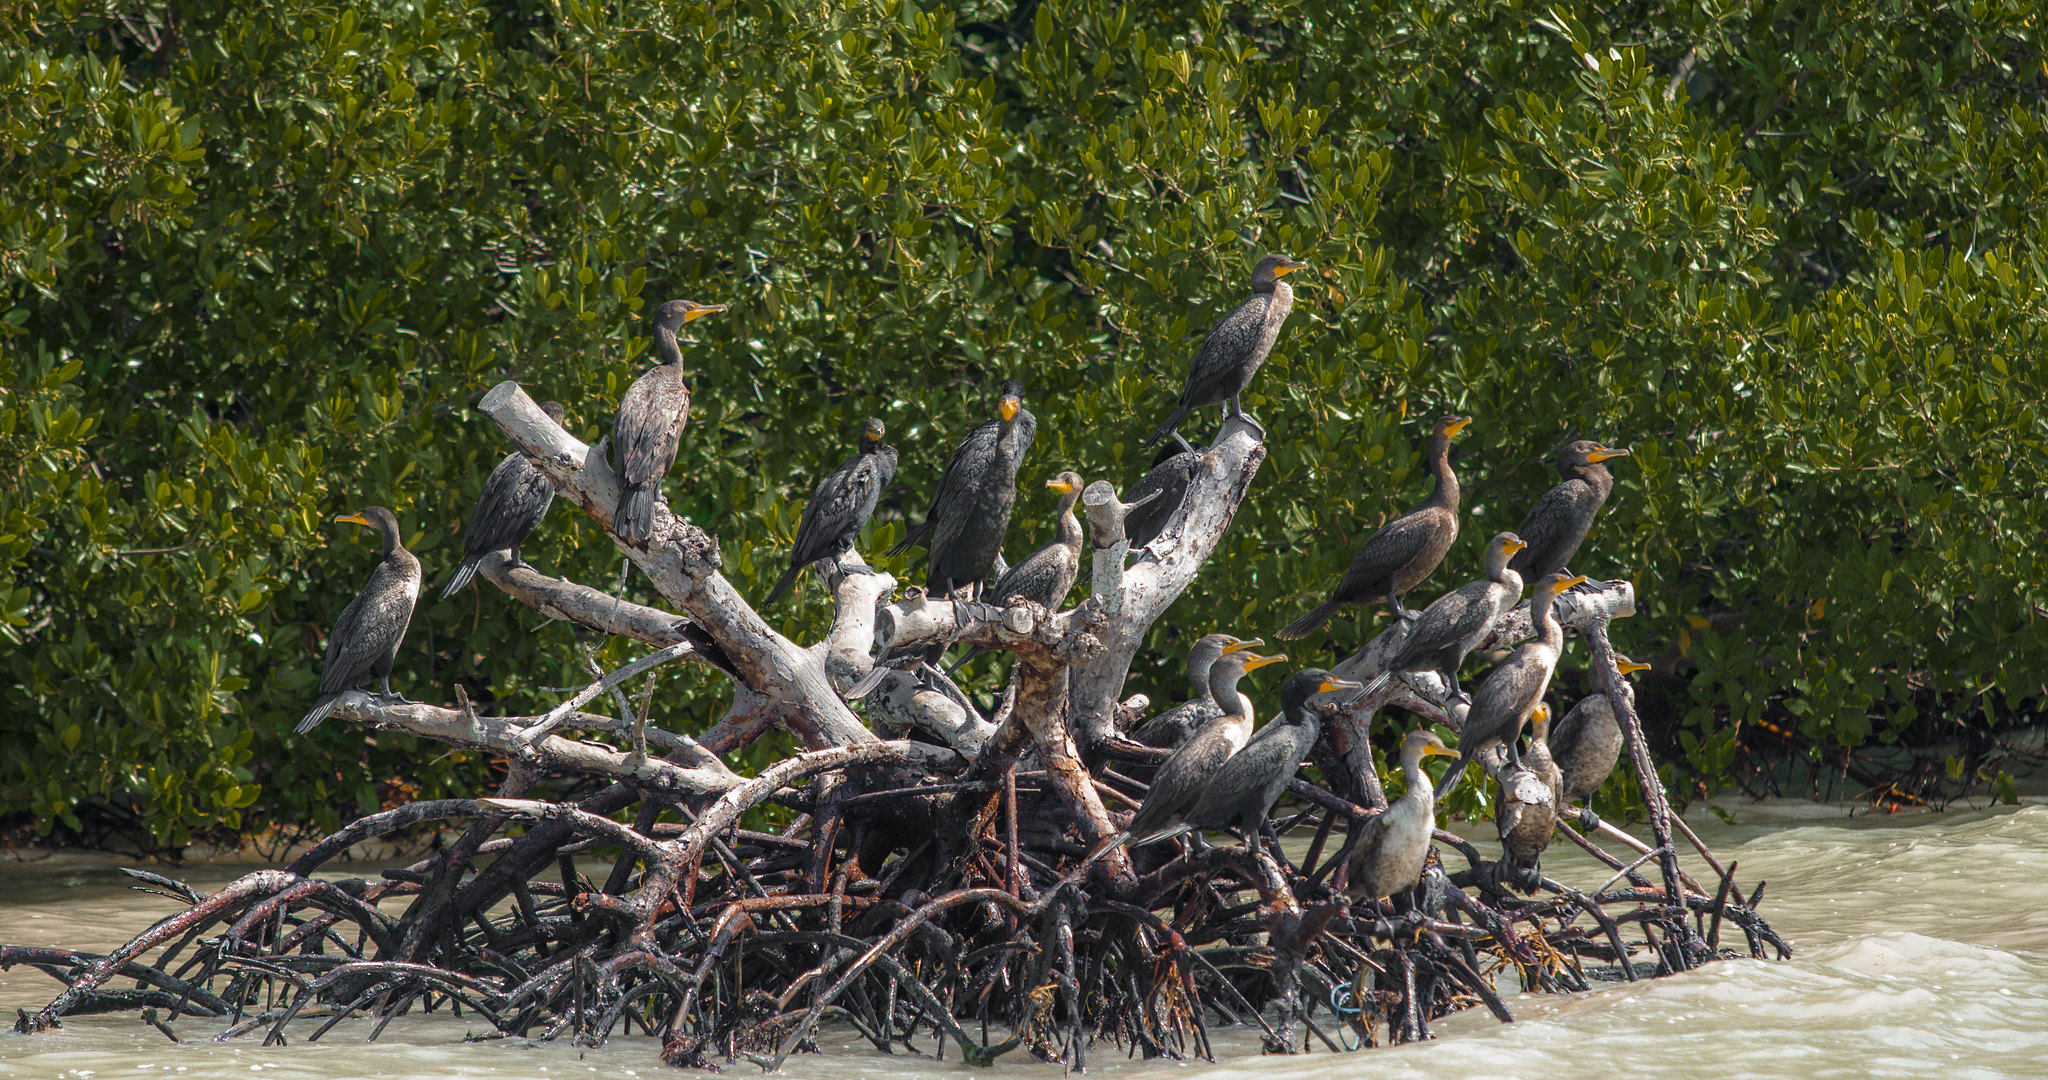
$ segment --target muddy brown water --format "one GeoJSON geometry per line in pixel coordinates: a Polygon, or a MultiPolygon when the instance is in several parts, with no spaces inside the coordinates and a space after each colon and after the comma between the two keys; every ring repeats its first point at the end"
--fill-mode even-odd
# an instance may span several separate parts
{"type": "MultiPolygon", "coordinates": [[[[1798,950],[1792,962],[1730,961],[1680,976],[1570,995],[1509,995],[1518,1023],[1503,1026],[1478,1009],[1437,1024],[1437,1041],[1346,1055],[1261,1056],[1252,1034],[1216,1032],[1216,1062],[1142,1063],[1103,1043],[1090,1052],[1087,1071],[1133,1080],[1318,1080],[1357,1076],[1437,1080],[1602,1077],[1653,1070],[1665,1075],[1729,1078],[1926,1077],[2048,1077],[2048,805],[1890,817],[1850,815],[1841,806],[1730,806],[1735,825],[1704,816],[1694,824],[1723,858],[1737,859],[1743,888],[1768,878],[1764,913],[1798,950]]],[[[223,1044],[208,1041],[220,1023],[190,1018],[177,1025],[187,1043],[174,1046],[131,1014],[68,1019],[61,1030],[34,1036],[0,1034],[0,1077],[315,1080],[367,1077],[623,1077],[680,1075],[657,1064],[654,1041],[635,1034],[593,1049],[505,1040],[465,1044],[472,1022],[440,1014],[402,1018],[370,1045],[368,1021],[344,1023],[317,1042],[305,1042],[311,1021],[283,1047],[262,1047],[254,1037],[223,1044]]],[[[174,909],[170,901],[129,889],[116,858],[66,854],[32,862],[0,862],[0,942],[106,950],[174,909]]],[[[946,1061],[878,1054],[847,1031],[825,1031],[822,1054],[793,1058],[783,1071],[802,1080],[859,1080],[970,1075],[949,1049],[946,1061]]],[[[0,975],[0,1017],[41,1007],[59,987],[41,972],[19,968],[0,975]]],[[[1608,872],[1559,844],[1545,869],[1583,888],[1603,882],[1608,872]]],[[[171,872],[209,890],[255,868],[249,863],[215,862],[171,872]]],[[[1050,1079],[1060,1069],[1011,1056],[984,1075],[1050,1079]]],[[[729,1075],[754,1075],[757,1066],[743,1060],[726,1067],[729,1075]]],[[[337,867],[337,877],[365,874],[359,865],[337,867]]]]}

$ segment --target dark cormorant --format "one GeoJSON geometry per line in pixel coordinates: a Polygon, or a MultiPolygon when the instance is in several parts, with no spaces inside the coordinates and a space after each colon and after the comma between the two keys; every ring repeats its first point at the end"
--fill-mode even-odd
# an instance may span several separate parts
{"type": "Polygon", "coordinates": [[[1166,422],[1142,445],[1148,448],[1166,438],[1195,409],[1224,404],[1226,417],[1243,413],[1239,397],[1267,357],[1293,305],[1293,290],[1281,279],[1309,264],[1271,253],[1260,260],[1253,271],[1252,296],[1217,323],[1206,338],[1190,368],[1185,388],[1175,409],[1166,422]]]}
{"type": "Polygon", "coordinates": [[[1124,520],[1126,537],[1133,550],[1143,548],[1160,535],[1180,510],[1192,481],[1201,449],[1170,445],[1161,449],[1149,471],[1125,495],[1129,503],[1139,503],[1154,492],[1157,496],[1130,510],[1124,520]]]}
{"type": "MultiPolygon", "coordinates": [[[[470,583],[478,563],[492,552],[509,549],[514,565],[524,565],[517,548],[543,520],[556,493],[552,482],[519,450],[504,457],[486,480],[466,527],[463,539],[464,559],[449,579],[440,597],[447,598],[470,583]]],[[[559,402],[548,401],[540,407],[558,426],[565,415],[559,402]]]]}
{"type": "Polygon", "coordinates": [[[921,542],[928,546],[927,594],[939,599],[950,598],[958,589],[982,586],[1001,547],[1014,505],[1017,470],[1035,435],[1036,419],[1022,406],[1022,384],[1012,381],[1005,383],[996,418],[977,427],[960,443],[945,467],[924,521],[888,552],[893,555],[921,542]]]}
{"type": "Polygon", "coordinates": [[[1193,806],[1204,787],[1229,758],[1243,748],[1251,736],[1254,722],[1252,704],[1236,687],[1245,672],[1285,660],[1285,655],[1265,656],[1240,651],[1226,653],[1211,666],[1211,690],[1223,713],[1190,738],[1160,765],[1143,802],[1126,831],[1136,845],[1164,840],[1188,830],[1182,815],[1193,806]]]}
{"type": "Polygon", "coordinates": [[[613,529],[621,540],[643,547],[651,536],[655,505],[660,496],[660,486],[676,455],[681,433],[688,419],[690,396],[676,330],[698,317],[727,310],[725,305],[706,305],[687,300],[673,300],[656,308],[654,345],[659,363],[629,386],[617,411],[612,438],[619,490],[613,529]]]}
{"type": "Polygon", "coordinates": [[[382,536],[382,558],[357,596],[342,611],[331,630],[316,703],[296,727],[299,734],[311,731],[333,711],[343,693],[376,678],[381,682],[383,698],[404,701],[390,690],[389,676],[398,649],[403,640],[422,586],[421,563],[404,547],[396,515],[384,507],[370,507],[356,513],[341,515],[335,521],[379,529],[382,536]]]}
{"type": "Polygon", "coordinates": [[[1476,754],[1494,742],[1506,743],[1511,761],[1521,760],[1517,742],[1525,719],[1547,690],[1564,643],[1563,628],[1554,615],[1553,602],[1558,595],[1586,579],[1552,573],[1533,588],[1530,604],[1535,636],[1519,645],[1510,655],[1486,675],[1460,725],[1458,763],[1439,785],[1437,795],[1444,795],[1476,754]]]}
{"type": "Polygon", "coordinates": [[[1448,459],[1452,439],[1471,422],[1471,417],[1445,416],[1435,424],[1429,449],[1428,468],[1436,477],[1435,489],[1427,499],[1371,536],[1359,549],[1332,597],[1275,635],[1282,639],[1302,638],[1323,626],[1343,603],[1365,605],[1385,600],[1401,618],[1410,618],[1401,598],[1427,578],[1438,566],[1456,538],[1459,527],[1460,485],[1448,459]]]}
{"type": "Polygon", "coordinates": [[[1631,455],[1627,449],[1611,449],[1590,440],[1579,440],[1568,445],[1559,454],[1555,466],[1564,480],[1541,496],[1525,517],[1517,533],[1528,545],[1509,565],[1529,581],[1565,570],[1589,531],[1597,513],[1612,490],[1614,478],[1603,462],[1631,455]]]}
{"type": "Polygon", "coordinates": [[[1318,695],[1359,690],[1361,685],[1319,669],[1307,669],[1291,675],[1281,688],[1281,713],[1253,736],[1243,749],[1230,757],[1203,788],[1194,805],[1183,816],[1188,825],[1199,830],[1235,829],[1245,836],[1253,853],[1259,851],[1261,833],[1273,806],[1320,735],[1322,716],[1310,700],[1318,695]]]}
{"type": "Polygon", "coordinates": [[[1225,654],[1243,651],[1263,644],[1259,638],[1243,640],[1224,633],[1214,633],[1202,637],[1191,647],[1185,662],[1185,672],[1196,694],[1192,698],[1144,721],[1133,732],[1134,739],[1146,745],[1169,749],[1177,748],[1202,727],[1222,714],[1210,687],[1209,676],[1214,663],[1225,654]]]}
{"type": "Polygon", "coordinates": [[[1410,626],[1408,632],[1382,673],[1366,684],[1366,694],[1376,693],[1399,672],[1436,671],[1446,679],[1452,697],[1463,697],[1456,675],[1466,655],[1486,637],[1497,619],[1518,604],[1524,585],[1519,575],[1507,567],[1509,559],[1525,545],[1513,533],[1498,533],[1486,548],[1486,577],[1445,594],[1429,605],[1410,626]]]}
{"type": "Polygon", "coordinates": [[[896,448],[882,444],[886,429],[881,419],[867,419],[856,452],[821,481],[802,514],[791,553],[789,566],[763,603],[763,607],[773,604],[783,595],[804,567],[827,558],[837,559],[851,549],[877,505],[878,497],[894,476],[898,458],[896,448]]]}
{"type": "MultiPolygon", "coordinates": [[[[1562,786],[1558,795],[1559,808],[1574,800],[1587,799],[1598,789],[1614,769],[1624,745],[1624,738],[1610,699],[1605,693],[1592,693],[1581,699],[1550,731],[1547,748],[1561,770],[1562,786]]],[[[1625,676],[1651,667],[1616,654],[1618,672],[1625,676]]]]}
{"type": "Polygon", "coordinates": [[[1540,857],[1547,848],[1556,826],[1561,800],[1562,777],[1546,746],[1550,708],[1541,702],[1529,713],[1533,736],[1530,749],[1515,763],[1502,761],[1492,771],[1500,792],[1495,814],[1498,833],[1503,844],[1503,866],[1512,873],[1502,875],[1502,881],[1518,877],[1526,887],[1534,887],[1540,870],[1540,857]]]}
{"type": "MultiPolygon", "coordinates": [[[[1060,495],[1055,539],[1003,573],[984,595],[998,605],[1007,605],[1011,596],[1018,595],[1054,611],[1060,610],[1078,575],[1083,539],[1081,523],[1073,510],[1084,486],[1083,477],[1068,470],[1046,484],[1060,495]]],[[[952,666],[956,669],[986,650],[976,646],[952,666]]]]}
{"type": "Polygon", "coordinates": [[[1372,900],[1385,898],[1415,886],[1420,881],[1435,825],[1434,812],[1435,795],[1421,764],[1426,756],[1458,757],[1431,733],[1418,729],[1409,733],[1404,740],[1400,759],[1406,781],[1405,793],[1378,814],[1362,823],[1348,860],[1346,895],[1354,899],[1372,900]]]}

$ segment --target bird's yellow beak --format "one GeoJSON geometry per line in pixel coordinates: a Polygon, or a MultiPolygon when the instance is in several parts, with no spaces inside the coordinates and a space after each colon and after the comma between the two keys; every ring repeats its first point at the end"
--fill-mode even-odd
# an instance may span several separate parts
{"type": "Polygon", "coordinates": [[[1322,680],[1319,686],[1318,693],[1329,693],[1341,690],[1356,690],[1363,689],[1363,684],[1355,681],[1333,676],[1328,676],[1322,680]]]}
{"type": "Polygon", "coordinates": [[[715,304],[696,307],[685,312],[684,320],[686,324],[701,316],[717,313],[722,313],[728,310],[727,305],[721,304],[715,304]]]}
{"type": "Polygon", "coordinates": [[[1291,260],[1276,267],[1273,272],[1277,279],[1296,271],[1308,268],[1310,264],[1304,261],[1296,260],[1291,260]]]}
{"type": "Polygon", "coordinates": [[[1457,435],[1472,422],[1472,417],[1462,417],[1452,420],[1446,427],[1447,434],[1453,436],[1457,435]]]}
{"type": "Polygon", "coordinates": [[[1073,485],[1064,479],[1056,479],[1047,482],[1046,487],[1050,489],[1063,494],[1073,491],[1073,485]]]}
{"type": "Polygon", "coordinates": [[[1283,653],[1269,656],[1254,655],[1248,658],[1245,664],[1245,671],[1249,672],[1263,667],[1282,662],[1288,659],[1287,655],[1283,653]]]}
{"type": "Polygon", "coordinates": [[[1577,575],[1569,579],[1559,582],[1555,588],[1555,592],[1559,594],[1587,581],[1586,575],[1577,575]]]}
{"type": "Polygon", "coordinates": [[[1511,539],[1504,542],[1503,549],[1506,554],[1513,555],[1528,547],[1527,542],[1519,539],[1511,539]]]}
{"type": "Polygon", "coordinates": [[[1545,704],[1540,704],[1531,710],[1529,718],[1532,723],[1547,723],[1550,717],[1549,707],[1545,704]]]}
{"type": "Polygon", "coordinates": [[[1013,420],[1021,409],[1021,402],[1014,396],[1004,396],[999,405],[999,414],[1004,423],[1013,420]]]}
{"type": "Polygon", "coordinates": [[[1223,647],[1222,655],[1228,655],[1263,645],[1262,639],[1256,637],[1248,640],[1234,640],[1223,647]]]}
{"type": "Polygon", "coordinates": [[[375,527],[373,523],[357,512],[341,515],[334,519],[336,523],[348,523],[368,527],[375,527]]]}
{"type": "Polygon", "coordinates": [[[1587,454],[1588,463],[1600,463],[1611,459],[1631,456],[1629,449],[1601,447],[1587,454]]]}
{"type": "Polygon", "coordinates": [[[1455,758],[1459,756],[1457,751],[1436,743],[1425,744],[1423,751],[1424,756],[1439,756],[1455,758]]]}
{"type": "Polygon", "coordinates": [[[1617,663],[1618,672],[1625,676],[1636,672],[1649,670],[1652,665],[1625,659],[1620,659],[1617,663]]]}

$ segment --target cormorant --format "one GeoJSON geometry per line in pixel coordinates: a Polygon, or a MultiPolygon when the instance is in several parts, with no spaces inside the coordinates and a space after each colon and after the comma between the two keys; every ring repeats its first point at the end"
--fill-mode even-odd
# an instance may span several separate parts
{"type": "Polygon", "coordinates": [[[619,490],[613,529],[621,540],[643,547],[651,536],[655,504],[660,497],[660,486],[676,455],[682,430],[687,423],[690,397],[676,330],[696,318],[727,310],[724,304],[707,305],[688,300],[672,300],[656,308],[654,346],[659,362],[626,390],[617,411],[612,438],[619,490]]]}
{"type": "Polygon", "coordinates": [[[957,447],[941,476],[925,520],[889,550],[894,555],[919,542],[928,545],[927,594],[937,599],[951,598],[958,589],[982,586],[1001,547],[1014,506],[1016,472],[1035,435],[1036,420],[1022,405],[1022,384],[1013,380],[1004,385],[997,418],[975,428],[957,447]]]}
{"type": "Polygon", "coordinates": [[[342,611],[331,630],[316,703],[296,727],[302,735],[320,724],[334,709],[343,693],[376,678],[381,681],[383,698],[405,700],[391,692],[389,677],[398,649],[404,637],[422,586],[421,563],[404,547],[396,515],[381,506],[339,516],[335,521],[378,529],[382,536],[382,558],[357,596],[342,611]]]}
{"type": "Polygon", "coordinates": [[[1418,729],[1409,733],[1403,742],[1400,760],[1406,780],[1406,792],[1377,815],[1363,822],[1349,857],[1346,892],[1353,899],[1372,900],[1386,898],[1415,886],[1420,880],[1435,825],[1434,812],[1435,795],[1421,764],[1426,756],[1458,757],[1431,733],[1418,729]]]}
{"type": "MultiPolygon", "coordinates": [[[[1003,573],[985,595],[998,605],[1007,605],[1010,596],[1018,594],[1055,612],[1062,606],[1078,575],[1083,541],[1082,526],[1074,511],[1084,485],[1083,477],[1071,471],[1064,471],[1045,485],[1060,494],[1055,539],[1003,573]]],[[[986,650],[976,646],[952,666],[956,669],[986,650]]]]}
{"type": "Polygon", "coordinates": [[[1243,640],[1224,633],[1213,633],[1200,638],[1190,649],[1185,662],[1185,672],[1195,692],[1194,697],[1144,721],[1133,732],[1134,740],[1150,746],[1175,749],[1209,722],[1223,714],[1210,688],[1209,677],[1213,664],[1224,654],[1243,651],[1264,644],[1259,638],[1243,640]]]}
{"type": "Polygon", "coordinates": [[[1289,640],[1304,637],[1323,626],[1343,603],[1366,605],[1384,600],[1390,602],[1396,614],[1404,619],[1413,617],[1402,604],[1402,597],[1426,579],[1439,565],[1456,538],[1459,527],[1460,486],[1449,460],[1450,441],[1472,421],[1470,417],[1444,416],[1435,424],[1429,449],[1428,467],[1437,480],[1434,490],[1427,499],[1371,536],[1360,548],[1331,598],[1279,632],[1276,637],[1289,640]]]}
{"type": "Polygon", "coordinates": [[[886,431],[882,420],[871,418],[866,421],[856,454],[846,459],[820,483],[801,516],[788,567],[762,605],[773,605],[787,590],[803,567],[827,558],[837,559],[851,549],[876,506],[881,492],[892,480],[899,456],[895,448],[881,443],[886,431]]]}
{"type": "Polygon", "coordinates": [[[1254,726],[1252,704],[1236,687],[1245,672],[1286,660],[1285,653],[1268,657],[1237,650],[1223,655],[1213,664],[1210,674],[1211,690],[1223,713],[1188,740],[1160,765],[1144,800],[1126,831],[1135,846],[1152,843],[1188,831],[1182,817],[1217,771],[1248,742],[1254,726]]]}
{"type": "Polygon", "coordinates": [[[1180,510],[1192,481],[1201,449],[1169,444],[1161,449],[1149,471],[1125,494],[1128,503],[1138,503],[1155,492],[1157,496],[1130,510],[1124,521],[1125,533],[1132,550],[1143,548],[1160,535],[1180,510]]]}
{"type": "Polygon", "coordinates": [[[1514,533],[1502,532],[1493,537],[1486,548],[1486,577],[1445,594],[1429,605],[1413,623],[1383,671],[1364,687],[1367,695],[1380,691],[1395,675],[1404,672],[1436,671],[1446,679],[1452,696],[1463,698],[1456,674],[1466,655],[1486,637],[1497,619],[1518,604],[1524,586],[1521,577],[1508,567],[1508,560],[1525,545],[1514,533]]]}
{"type": "Polygon", "coordinates": [[[1547,849],[1558,818],[1563,782],[1557,764],[1552,760],[1546,742],[1550,712],[1547,704],[1538,703],[1529,714],[1533,737],[1530,749],[1515,764],[1503,760],[1492,770],[1500,791],[1495,820],[1503,844],[1503,865],[1530,888],[1540,871],[1540,856],[1547,849]]]}
{"type": "Polygon", "coordinates": [[[1459,728],[1459,761],[1438,787],[1437,796],[1445,795],[1469,762],[1492,742],[1505,742],[1511,760],[1520,763],[1517,741],[1525,718],[1545,693],[1564,644],[1563,628],[1554,615],[1553,602],[1558,595],[1586,579],[1553,573],[1539,582],[1532,592],[1530,603],[1535,637],[1522,643],[1484,678],[1459,728]]]}
{"type": "Polygon", "coordinates": [[[1631,455],[1628,449],[1611,449],[1591,440],[1579,440],[1568,445],[1559,454],[1555,465],[1564,481],[1546,492],[1529,511],[1516,532],[1529,545],[1509,564],[1528,581],[1564,571],[1589,531],[1597,513],[1612,490],[1614,478],[1603,462],[1631,455]]]}
{"type": "Polygon", "coordinates": [[[1195,409],[1223,404],[1225,417],[1243,414],[1239,397],[1267,357],[1293,305],[1293,291],[1282,278],[1309,265],[1276,253],[1262,258],[1253,271],[1252,295],[1212,328],[1191,365],[1183,393],[1168,420],[1142,445],[1147,449],[1176,431],[1179,424],[1195,409]]]}
{"type": "MultiPolygon", "coordinates": [[[[1624,737],[1608,695],[1596,692],[1581,699],[1548,734],[1548,750],[1561,769],[1562,786],[1558,794],[1559,809],[1574,800],[1589,799],[1614,769],[1624,745],[1624,737]]],[[[1651,667],[1618,654],[1615,658],[1619,672],[1625,676],[1651,667]]],[[[1585,821],[1591,810],[1581,811],[1581,819],[1585,821]]]]}
{"type": "MultiPolygon", "coordinates": [[[[517,548],[543,520],[556,493],[552,482],[519,450],[504,457],[486,480],[466,527],[463,539],[464,559],[449,579],[441,596],[444,600],[470,583],[478,563],[492,552],[509,549],[514,565],[524,565],[517,548]]],[[[559,426],[565,414],[562,404],[551,401],[541,404],[542,411],[559,426]]]]}
{"type": "Polygon", "coordinates": [[[1241,831],[1254,854],[1259,850],[1261,834],[1273,806],[1321,733],[1322,711],[1310,702],[1317,695],[1360,690],[1360,684],[1319,669],[1307,669],[1291,675],[1281,688],[1281,713],[1257,732],[1239,752],[1231,756],[1211,778],[1184,817],[1190,827],[1201,830],[1230,829],[1241,831]]]}

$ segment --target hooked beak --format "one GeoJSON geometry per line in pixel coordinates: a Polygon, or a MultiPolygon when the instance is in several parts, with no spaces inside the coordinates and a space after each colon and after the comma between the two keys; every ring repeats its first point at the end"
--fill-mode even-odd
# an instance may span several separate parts
{"type": "Polygon", "coordinates": [[[1429,743],[1424,746],[1423,752],[1424,756],[1439,756],[1457,758],[1460,754],[1455,750],[1436,743],[1429,743]]]}
{"type": "Polygon", "coordinates": [[[1555,589],[1556,593],[1560,594],[1580,584],[1584,583],[1587,579],[1585,575],[1576,575],[1569,579],[1559,582],[1555,589]]]}
{"type": "Polygon", "coordinates": [[[1324,678],[1319,685],[1318,693],[1330,693],[1342,690],[1362,691],[1364,688],[1362,683],[1332,675],[1324,678]]]}
{"type": "Polygon", "coordinates": [[[1519,539],[1510,539],[1503,544],[1503,549],[1507,554],[1512,555],[1528,547],[1527,542],[1519,539]]]}
{"type": "Polygon", "coordinates": [[[727,305],[721,304],[699,306],[686,311],[683,318],[686,324],[701,316],[716,313],[721,313],[728,310],[727,305]]]}
{"type": "Polygon", "coordinates": [[[375,527],[372,522],[360,514],[354,512],[342,515],[334,519],[336,523],[349,523],[367,527],[375,527]]]}
{"type": "Polygon", "coordinates": [[[1254,655],[1247,659],[1244,668],[1247,673],[1263,667],[1282,662],[1288,659],[1286,654],[1282,653],[1269,656],[1254,655]]]}
{"type": "Polygon", "coordinates": [[[1072,491],[1074,487],[1071,483],[1063,479],[1054,479],[1046,483],[1046,487],[1062,494],[1068,493],[1072,491]]]}
{"type": "Polygon", "coordinates": [[[1613,448],[1601,447],[1587,454],[1588,463],[1599,463],[1616,458],[1632,456],[1630,450],[1623,448],[1613,448]]]}
{"type": "Polygon", "coordinates": [[[1649,670],[1652,665],[1633,661],[1625,658],[1617,658],[1617,666],[1619,673],[1625,676],[1636,672],[1649,670]]]}
{"type": "Polygon", "coordinates": [[[1017,397],[1005,395],[999,405],[999,415],[1004,422],[1013,421],[1021,408],[1021,403],[1017,397]]]}
{"type": "Polygon", "coordinates": [[[1273,274],[1277,278],[1281,278],[1293,272],[1308,268],[1310,264],[1300,260],[1290,260],[1274,268],[1273,274]]]}
{"type": "Polygon", "coordinates": [[[1228,655],[1264,645],[1262,639],[1257,637],[1247,640],[1234,640],[1223,648],[1222,655],[1228,655]]]}
{"type": "Polygon", "coordinates": [[[1451,436],[1456,436],[1473,421],[1470,416],[1455,418],[1446,427],[1446,433],[1451,436]]]}

